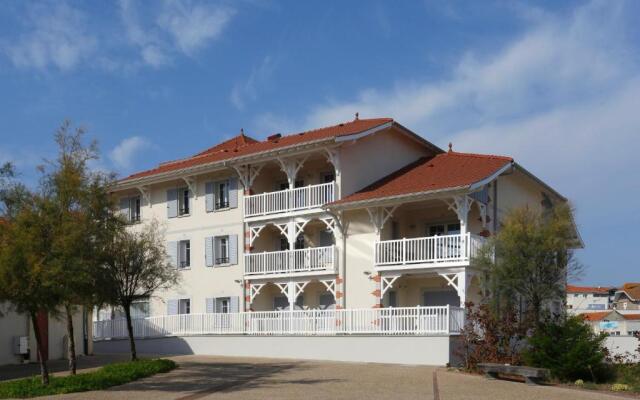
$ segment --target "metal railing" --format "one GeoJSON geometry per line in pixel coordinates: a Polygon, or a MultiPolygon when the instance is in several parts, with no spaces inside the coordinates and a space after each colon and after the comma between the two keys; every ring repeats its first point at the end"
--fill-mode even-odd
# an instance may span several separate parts
{"type": "Polygon", "coordinates": [[[309,248],[294,250],[288,250],[271,252],[253,253],[245,254],[245,275],[279,274],[290,273],[297,273],[313,271],[334,270],[337,263],[335,246],[330,246],[309,248]]]}
{"type": "MultiPolygon", "coordinates": [[[[134,336],[139,338],[190,335],[288,335],[307,336],[352,335],[368,334],[375,335],[414,335],[421,336],[458,334],[462,330],[464,319],[464,308],[448,306],[436,306],[432,307],[412,307],[365,309],[272,311],[255,312],[166,315],[132,320],[134,336]]],[[[93,338],[97,340],[128,337],[125,319],[94,321],[93,338]]]]}
{"type": "Polygon", "coordinates": [[[473,257],[477,255],[478,251],[484,243],[484,238],[468,233],[464,235],[460,234],[393,240],[375,242],[375,264],[380,266],[389,265],[398,265],[424,263],[467,262],[473,257]]]}
{"type": "Polygon", "coordinates": [[[323,184],[313,185],[297,188],[246,196],[244,199],[244,216],[248,217],[295,211],[320,207],[325,204],[335,200],[335,181],[323,184]]]}

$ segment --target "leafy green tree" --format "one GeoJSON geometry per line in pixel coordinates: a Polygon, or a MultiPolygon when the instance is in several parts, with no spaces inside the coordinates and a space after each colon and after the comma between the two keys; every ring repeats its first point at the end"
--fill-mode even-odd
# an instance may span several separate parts
{"type": "Polygon", "coordinates": [[[121,307],[125,315],[130,344],[131,360],[137,360],[137,355],[133,331],[131,312],[131,306],[135,301],[149,299],[156,291],[169,288],[177,283],[179,276],[177,270],[170,263],[165,248],[163,235],[156,222],[152,222],[137,230],[127,230],[120,232],[110,244],[107,251],[108,256],[105,260],[102,273],[108,283],[104,286],[109,290],[110,304],[121,307]]]}
{"type": "Polygon", "coordinates": [[[52,206],[47,200],[36,195],[31,195],[10,215],[4,214],[0,222],[0,300],[8,303],[11,310],[28,315],[33,325],[41,371],[41,380],[43,384],[49,384],[49,375],[45,355],[42,351],[44,338],[36,318],[40,312],[55,315],[61,300],[59,296],[61,292],[58,272],[50,265],[51,244],[54,239],[54,232],[50,229],[51,225],[47,221],[47,216],[52,206]]]}
{"type": "Polygon", "coordinates": [[[573,381],[580,379],[596,380],[603,377],[608,372],[605,363],[606,351],[604,347],[605,334],[596,335],[590,326],[586,324],[580,316],[572,316],[565,319],[546,320],[528,340],[529,347],[523,352],[523,357],[527,365],[549,369],[555,378],[565,381],[573,381]]]}
{"type": "Polygon", "coordinates": [[[109,242],[119,228],[108,191],[113,177],[90,169],[88,163],[99,158],[96,142],[92,142],[85,146],[83,142],[84,131],[81,127],[71,132],[71,125],[67,120],[54,136],[59,151],[57,158],[41,168],[43,174],[40,184],[40,189],[51,205],[46,220],[54,233],[49,261],[53,269],[57,270],[61,286],[60,296],[67,328],[69,369],[72,375],[76,373],[76,360],[73,318],[80,306],[90,307],[101,300],[96,297],[101,291],[103,283],[99,281],[98,267],[103,261],[104,240],[109,242]]]}
{"type": "Polygon", "coordinates": [[[576,246],[576,236],[571,209],[565,205],[556,205],[544,210],[536,210],[526,207],[511,210],[506,216],[499,231],[485,246],[476,260],[482,271],[484,291],[488,301],[496,311],[515,308],[523,311],[521,317],[529,320],[533,329],[542,320],[552,304],[564,304],[567,277],[579,274],[581,268],[573,256],[573,250],[576,246]]]}

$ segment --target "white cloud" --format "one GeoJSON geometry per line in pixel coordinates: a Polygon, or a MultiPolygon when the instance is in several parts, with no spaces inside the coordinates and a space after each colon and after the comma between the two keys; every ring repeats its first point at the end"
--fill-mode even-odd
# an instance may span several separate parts
{"type": "Polygon", "coordinates": [[[258,67],[253,68],[248,78],[243,82],[235,84],[230,94],[230,101],[236,108],[240,110],[244,109],[245,105],[248,101],[256,101],[258,94],[258,90],[268,82],[272,75],[275,67],[271,57],[267,55],[262,61],[258,67]]]}
{"type": "MultiPolygon", "coordinates": [[[[420,79],[398,82],[389,88],[372,87],[364,89],[352,100],[328,100],[314,107],[298,125],[316,127],[351,119],[357,110],[362,117],[391,116],[444,148],[451,139],[456,150],[510,155],[534,173],[574,201],[589,254],[597,261],[612,264],[629,262],[631,256],[621,252],[608,258],[609,233],[618,227],[640,222],[640,203],[632,200],[640,197],[640,185],[634,174],[640,167],[640,114],[637,109],[640,96],[639,46],[629,39],[638,33],[633,16],[634,3],[593,1],[564,16],[550,15],[539,10],[518,9],[531,27],[497,53],[487,55],[468,52],[452,67],[450,76],[437,80],[420,79]]],[[[620,271],[617,277],[599,277],[601,282],[626,279],[620,271]]]]}
{"type": "Polygon", "coordinates": [[[120,8],[120,14],[121,20],[126,32],[130,44],[138,48],[140,52],[140,56],[144,64],[154,67],[160,67],[169,63],[169,56],[165,48],[166,46],[154,32],[144,29],[140,21],[134,1],[128,0],[121,0],[119,4],[120,8]]]}
{"type": "Polygon", "coordinates": [[[85,14],[65,3],[61,2],[44,5],[40,4],[29,8],[25,21],[27,28],[26,32],[8,42],[3,43],[2,47],[8,57],[16,67],[26,67],[40,69],[45,69],[51,66],[61,70],[69,71],[86,59],[95,51],[97,43],[96,37],[92,35],[87,27],[85,14]]]}
{"type": "Polygon", "coordinates": [[[195,4],[189,1],[169,0],[165,2],[165,6],[158,19],[158,25],[171,34],[178,48],[183,52],[190,55],[203,47],[209,42],[218,38],[234,14],[234,10],[224,6],[207,3],[201,3],[195,4]]]}
{"type": "Polygon", "coordinates": [[[136,157],[141,151],[151,148],[151,143],[145,138],[138,136],[133,136],[123,140],[109,153],[109,157],[115,166],[119,169],[124,170],[128,170],[132,168],[136,157]]]}

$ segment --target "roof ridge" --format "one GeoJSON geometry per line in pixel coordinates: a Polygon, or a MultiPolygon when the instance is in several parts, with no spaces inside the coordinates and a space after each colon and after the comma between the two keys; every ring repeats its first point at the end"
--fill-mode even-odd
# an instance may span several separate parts
{"type": "Polygon", "coordinates": [[[501,159],[506,160],[513,161],[513,158],[508,156],[497,155],[491,154],[471,153],[463,152],[451,151],[447,151],[449,152],[442,153],[438,155],[446,155],[463,156],[481,158],[501,159]]]}

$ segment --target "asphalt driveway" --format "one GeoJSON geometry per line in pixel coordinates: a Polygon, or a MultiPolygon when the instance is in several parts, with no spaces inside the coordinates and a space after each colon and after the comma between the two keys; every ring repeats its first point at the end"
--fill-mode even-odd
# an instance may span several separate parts
{"type": "Polygon", "coordinates": [[[484,378],[433,367],[325,362],[197,356],[172,357],[181,367],[166,374],[162,374],[101,392],[89,392],[49,397],[53,399],[146,399],[161,400],[165,399],[186,400],[213,399],[361,399],[369,400],[384,399],[411,399],[456,400],[462,399],[487,400],[515,399],[520,400],[536,400],[619,399],[621,397],[548,386],[529,386],[522,383],[503,381],[489,381],[484,378]]]}

